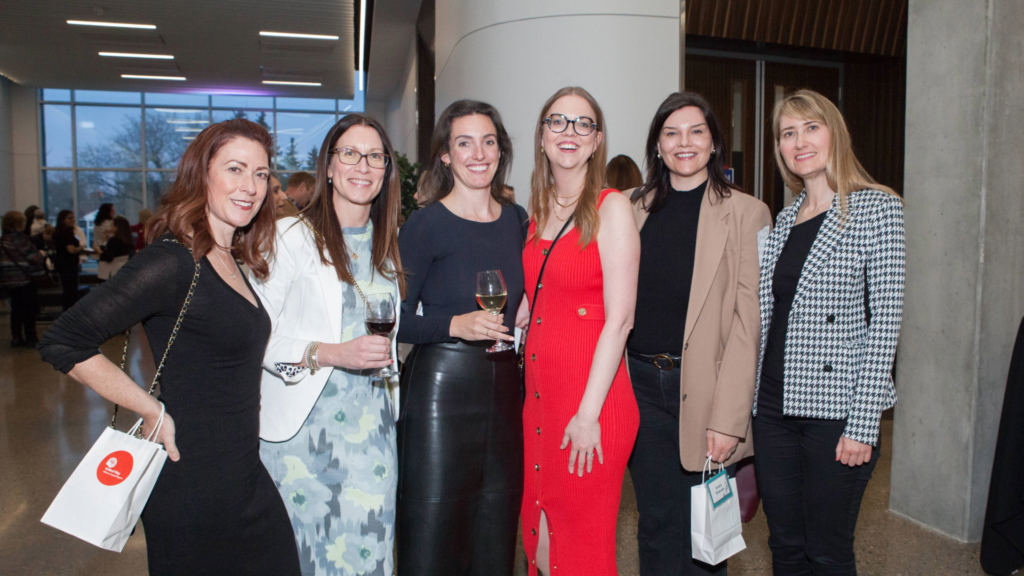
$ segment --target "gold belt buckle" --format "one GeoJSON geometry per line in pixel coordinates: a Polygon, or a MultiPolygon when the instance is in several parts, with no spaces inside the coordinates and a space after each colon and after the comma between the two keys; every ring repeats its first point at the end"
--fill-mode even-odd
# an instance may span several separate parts
{"type": "Polygon", "coordinates": [[[655,366],[664,371],[670,371],[675,368],[674,360],[666,354],[660,354],[656,355],[652,361],[655,366]],[[663,365],[662,361],[663,362],[667,362],[667,366],[663,365]]]}

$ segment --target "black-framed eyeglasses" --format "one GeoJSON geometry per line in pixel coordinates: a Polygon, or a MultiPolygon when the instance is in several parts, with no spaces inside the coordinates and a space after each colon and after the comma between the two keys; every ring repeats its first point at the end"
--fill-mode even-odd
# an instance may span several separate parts
{"type": "Polygon", "coordinates": [[[583,136],[591,134],[598,126],[596,122],[591,118],[584,116],[580,116],[573,120],[562,114],[551,114],[549,117],[542,120],[542,124],[548,125],[549,130],[555,133],[561,133],[565,131],[570,124],[573,124],[574,130],[578,135],[583,136]]]}
{"type": "Polygon", "coordinates": [[[390,156],[382,152],[372,152],[367,154],[363,154],[356,150],[351,148],[335,148],[328,151],[333,154],[337,154],[340,162],[347,165],[357,165],[364,158],[366,158],[368,166],[372,168],[381,169],[386,168],[390,161],[390,156]]]}

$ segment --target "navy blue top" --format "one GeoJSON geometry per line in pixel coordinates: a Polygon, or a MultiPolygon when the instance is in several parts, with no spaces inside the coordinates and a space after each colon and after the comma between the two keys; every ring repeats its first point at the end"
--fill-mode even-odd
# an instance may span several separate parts
{"type": "Polygon", "coordinates": [[[506,284],[507,298],[504,312],[504,324],[512,334],[518,308],[524,293],[524,277],[522,263],[523,235],[522,223],[526,217],[525,210],[513,204],[503,206],[499,218],[492,222],[476,222],[459,217],[438,201],[413,212],[398,234],[402,266],[406,274],[406,294],[402,306],[402,316],[397,337],[399,342],[414,344],[457,341],[449,335],[451,320],[455,316],[481,310],[476,301],[476,274],[481,271],[500,270],[506,284]],[[423,316],[416,316],[418,303],[423,304],[423,316]]]}

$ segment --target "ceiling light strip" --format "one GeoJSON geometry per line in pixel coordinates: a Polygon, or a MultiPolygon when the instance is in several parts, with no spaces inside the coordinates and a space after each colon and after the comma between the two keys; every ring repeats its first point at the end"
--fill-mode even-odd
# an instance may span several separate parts
{"type": "Polygon", "coordinates": [[[98,52],[99,56],[108,57],[137,58],[152,59],[171,60],[175,59],[173,55],[148,54],[134,53],[106,52],[98,52]]]}
{"type": "Polygon", "coordinates": [[[157,26],[149,24],[113,23],[115,22],[86,21],[78,20],[66,20],[67,24],[72,25],[104,27],[125,28],[140,29],[155,30],[157,26]]]}
{"type": "Polygon", "coordinates": [[[281,81],[263,80],[262,84],[279,85],[309,86],[318,87],[322,85],[320,82],[311,82],[289,81],[281,81]]]}
{"type": "Polygon", "coordinates": [[[161,80],[176,81],[185,81],[187,77],[177,76],[167,76],[145,75],[122,74],[120,78],[127,79],[161,80]]]}
{"type": "Polygon", "coordinates": [[[274,37],[294,38],[305,39],[332,40],[334,41],[339,40],[339,36],[333,35],[304,34],[300,33],[274,32],[270,31],[260,31],[259,36],[274,37]]]}

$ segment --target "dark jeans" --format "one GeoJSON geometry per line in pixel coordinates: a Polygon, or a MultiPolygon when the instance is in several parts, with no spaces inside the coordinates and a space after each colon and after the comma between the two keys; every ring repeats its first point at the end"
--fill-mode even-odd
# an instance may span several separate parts
{"type": "MultiPolygon", "coordinates": [[[[782,399],[774,394],[759,395],[757,416],[753,420],[753,436],[758,485],[770,533],[769,542],[773,558],[773,571],[776,576],[805,575],[856,575],[856,568],[853,545],[855,528],[863,495],[878,458],[878,447],[873,448],[870,462],[858,467],[849,467],[835,460],[835,451],[847,421],[825,420],[782,416],[782,399]]],[[[781,385],[772,382],[776,390],[781,390],[781,385]]]]}
{"type": "MultiPolygon", "coordinates": [[[[724,576],[727,572],[726,562],[711,566],[692,558],[690,516],[690,488],[702,482],[702,472],[690,472],[681,467],[679,450],[680,368],[664,371],[650,363],[628,357],[629,371],[640,415],[640,426],[629,464],[630,473],[635,490],[639,515],[637,536],[641,576],[714,575],[724,576]]],[[[727,469],[731,477],[735,472],[735,465],[727,469]]]]}
{"type": "Polygon", "coordinates": [[[11,314],[10,318],[13,341],[20,341],[24,340],[32,342],[37,340],[36,327],[36,318],[39,304],[38,303],[37,290],[34,284],[31,283],[9,290],[11,302],[11,314]]]}

